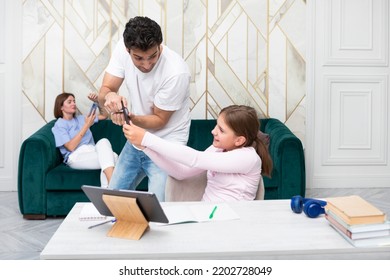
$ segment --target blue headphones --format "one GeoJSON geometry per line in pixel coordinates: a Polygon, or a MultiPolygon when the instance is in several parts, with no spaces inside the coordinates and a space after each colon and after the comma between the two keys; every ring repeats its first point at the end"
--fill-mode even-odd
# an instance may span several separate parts
{"type": "Polygon", "coordinates": [[[324,207],[325,207],[327,203],[326,201],[309,198],[303,198],[302,196],[298,195],[297,196],[293,196],[291,199],[291,208],[294,213],[302,213],[302,210],[308,217],[312,218],[316,218],[320,215],[325,213],[325,211],[324,207]]]}

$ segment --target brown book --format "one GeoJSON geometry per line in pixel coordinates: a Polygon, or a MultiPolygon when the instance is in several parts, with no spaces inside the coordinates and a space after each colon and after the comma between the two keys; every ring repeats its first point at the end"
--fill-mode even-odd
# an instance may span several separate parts
{"type": "Polygon", "coordinates": [[[386,218],[386,214],[362,198],[356,195],[351,196],[326,198],[327,204],[325,207],[326,210],[330,210],[334,213],[349,225],[363,224],[367,224],[380,223],[385,222],[386,218]]]}

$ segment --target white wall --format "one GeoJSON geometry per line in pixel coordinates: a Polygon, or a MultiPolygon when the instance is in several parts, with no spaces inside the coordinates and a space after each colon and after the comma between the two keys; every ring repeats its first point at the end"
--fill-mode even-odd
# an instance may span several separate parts
{"type": "Polygon", "coordinates": [[[0,129],[1,133],[0,142],[0,191],[8,191],[17,189],[17,168],[18,156],[21,140],[21,104],[20,100],[21,94],[21,0],[13,1],[0,0],[0,81],[0,129]]]}
{"type": "Polygon", "coordinates": [[[307,79],[308,91],[307,139],[306,160],[308,188],[361,188],[390,187],[389,140],[389,72],[389,2],[385,0],[330,0],[328,1],[309,1],[308,9],[311,15],[308,23],[311,27],[309,44],[310,54],[307,79]]]}

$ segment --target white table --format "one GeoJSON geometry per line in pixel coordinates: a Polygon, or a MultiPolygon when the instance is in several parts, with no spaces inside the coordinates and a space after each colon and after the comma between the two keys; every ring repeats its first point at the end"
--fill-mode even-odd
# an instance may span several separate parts
{"type": "MultiPolygon", "coordinates": [[[[87,228],[97,221],[79,221],[78,215],[85,203],[77,203],[63,222],[41,253],[41,259],[302,259],[390,259],[390,247],[356,248],[351,245],[331,227],[323,216],[312,220],[303,214],[294,214],[289,207],[290,200],[266,200],[263,201],[237,202],[228,204],[241,218],[236,220],[168,225],[162,226],[150,222],[150,230],[146,232],[140,240],[130,240],[105,236],[113,224],[107,224],[91,229],[87,228]]],[[[162,203],[163,207],[171,203],[162,203]]],[[[183,202],[187,203],[202,203],[200,202],[183,202]]]]}

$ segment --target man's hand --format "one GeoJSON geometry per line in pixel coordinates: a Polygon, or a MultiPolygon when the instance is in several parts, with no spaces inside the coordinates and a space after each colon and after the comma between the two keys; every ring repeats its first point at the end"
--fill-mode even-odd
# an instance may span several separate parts
{"type": "Polygon", "coordinates": [[[125,98],[121,96],[114,92],[109,92],[105,97],[105,101],[104,106],[106,111],[110,114],[112,122],[118,125],[123,125],[125,121],[124,118],[122,111],[122,105],[121,101],[123,101],[124,106],[128,107],[127,106],[127,102],[125,98]]]}

